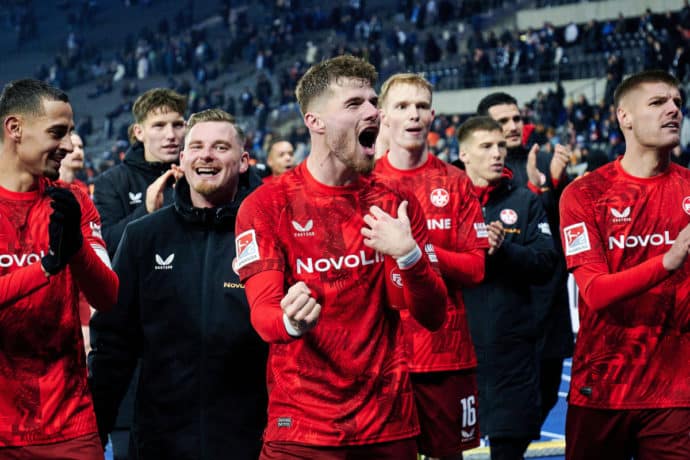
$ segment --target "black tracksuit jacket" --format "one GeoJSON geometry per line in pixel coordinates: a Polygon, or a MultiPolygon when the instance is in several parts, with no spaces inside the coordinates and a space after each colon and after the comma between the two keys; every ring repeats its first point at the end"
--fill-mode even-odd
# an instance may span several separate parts
{"type": "Polygon", "coordinates": [[[500,185],[489,193],[488,200],[483,206],[486,223],[502,219],[506,233],[505,240],[497,252],[487,257],[484,281],[478,287],[463,289],[470,329],[478,360],[479,412],[482,432],[492,437],[539,437],[540,427],[539,356],[537,346],[542,333],[540,326],[543,319],[534,294],[533,284],[548,282],[553,272],[557,258],[545,211],[538,197],[526,188],[518,186],[505,175],[500,185]]]}
{"type": "Polygon", "coordinates": [[[138,359],[141,363],[130,442],[130,459],[257,459],[261,445],[261,434],[265,425],[267,400],[265,377],[267,346],[252,329],[244,288],[231,265],[235,255],[234,222],[239,203],[261,179],[251,174],[251,186],[246,176],[235,203],[224,207],[204,209],[191,207],[188,183],[183,179],[175,186],[175,204],[131,223],[127,226],[113,264],[120,278],[119,301],[111,312],[95,314],[91,322],[91,338],[93,349],[89,357],[90,381],[99,428],[102,437],[112,429],[119,404],[128,386],[138,359]]]}

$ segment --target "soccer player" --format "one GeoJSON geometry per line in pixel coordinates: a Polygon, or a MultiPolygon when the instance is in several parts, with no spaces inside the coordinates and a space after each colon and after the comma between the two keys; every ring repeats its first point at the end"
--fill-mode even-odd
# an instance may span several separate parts
{"type": "Polygon", "coordinates": [[[561,216],[563,244],[568,267],[573,273],[579,289],[579,308],[580,324],[573,362],[566,427],[566,458],[570,460],[690,459],[690,287],[688,280],[690,269],[686,260],[690,245],[690,171],[669,161],[670,152],[679,142],[682,104],[678,80],[663,71],[646,71],[627,77],[614,92],[617,120],[625,138],[626,150],[623,156],[575,181],[565,189],[561,202],[561,216]]]}
{"type": "MultiPolygon", "coordinates": [[[[183,145],[185,125],[184,116],[187,106],[185,97],[169,89],[154,88],[140,95],[132,106],[133,119],[132,134],[136,140],[126,153],[123,163],[109,169],[97,177],[94,183],[94,202],[103,220],[103,235],[110,257],[114,256],[126,225],[133,220],[150,214],[173,201],[173,187],[179,154],[183,145]]],[[[123,402],[115,428],[111,435],[114,460],[125,460],[129,443],[128,434],[132,416],[133,390],[129,391],[123,402]]]]}
{"type": "MultiPolygon", "coordinates": [[[[560,254],[561,248],[559,233],[555,229],[559,228],[558,202],[563,189],[569,181],[565,173],[570,153],[566,147],[559,144],[555,145],[553,155],[539,151],[539,146],[535,144],[528,149],[525,144],[526,127],[515,99],[507,93],[491,93],[481,100],[476,111],[481,116],[489,116],[500,123],[506,141],[507,153],[505,164],[513,172],[513,182],[518,186],[525,186],[539,196],[549,219],[550,228],[554,229],[554,240],[556,249],[560,254]]],[[[563,366],[563,359],[572,356],[573,346],[573,337],[567,286],[568,276],[564,257],[560,255],[557,266],[554,270],[550,282],[544,285],[533,286],[538,327],[544,331],[540,346],[540,359],[539,374],[542,405],[542,424],[557,402],[563,366]]]]}
{"type": "Polygon", "coordinates": [[[253,325],[264,340],[270,343],[267,381],[269,392],[268,418],[261,459],[340,458],[344,457],[399,460],[416,459],[415,437],[420,431],[401,337],[400,316],[389,299],[386,280],[392,275],[404,287],[395,308],[407,308],[420,324],[435,331],[444,322],[447,291],[432,263],[436,257],[427,239],[423,213],[414,195],[394,189],[369,175],[374,165],[374,144],[380,122],[374,86],[378,74],[372,65],[351,56],[338,56],[311,67],[299,81],[296,93],[311,140],[311,153],[303,163],[272,182],[257,189],[240,207],[237,224],[237,268],[246,287],[253,325]]]}
{"type": "Polygon", "coordinates": [[[129,224],[113,262],[121,281],[117,304],[110,313],[96,313],[92,321],[93,350],[89,358],[90,380],[101,436],[105,439],[114,425],[118,407],[134,371],[137,361],[141,359],[141,373],[137,382],[134,422],[130,442],[130,458],[152,459],[165,458],[185,459],[224,458],[256,460],[261,448],[261,434],[265,425],[267,397],[265,386],[267,347],[252,328],[243,287],[231,266],[234,255],[234,224],[240,202],[261,183],[258,176],[248,176],[248,154],[244,150],[244,134],[230,115],[218,108],[193,114],[189,120],[185,146],[179,158],[185,176],[177,182],[174,191],[175,204],[129,224]]]}
{"type": "Polygon", "coordinates": [[[98,309],[109,309],[116,301],[118,282],[116,274],[110,269],[105,244],[100,236],[100,219],[90,199],[78,187],[58,183],[60,163],[73,149],[70,134],[74,128],[73,113],[66,93],[37,80],[25,79],[8,83],[0,96],[0,248],[0,458],[56,459],[60,458],[103,459],[103,451],[98,436],[92,401],[86,379],[85,356],[78,312],[78,293],[83,291],[89,303],[98,309]]]}
{"type": "Polygon", "coordinates": [[[170,166],[178,161],[179,153],[183,145],[185,125],[184,116],[187,104],[185,97],[169,89],[154,88],[140,95],[131,108],[134,121],[131,132],[137,140],[126,153],[123,163],[107,170],[96,178],[94,185],[94,201],[103,219],[103,234],[109,254],[113,256],[126,225],[133,220],[151,213],[172,202],[172,186],[175,169],[170,166]]]}
{"type": "Polygon", "coordinates": [[[492,460],[521,460],[530,440],[539,438],[541,422],[541,411],[539,391],[537,342],[541,332],[535,319],[533,285],[550,279],[557,257],[546,215],[539,198],[528,190],[514,183],[511,170],[505,168],[506,142],[499,124],[489,117],[472,117],[462,124],[457,133],[460,149],[460,158],[483,207],[488,229],[490,246],[486,263],[485,280],[477,287],[465,289],[464,294],[470,328],[478,358],[479,409],[482,432],[489,437],[492,460]]]}
{"type": "Polygon", "coordinates": [[[430,242],[434,245],[441,271],[447,286],[452,287],[447,305],[447,320],[439,331],[431,332],[421,326],[405,311],[401,312],[412,383],[420,421],[421,434],[418,440],[418,451],[430,458],[462,459],[462,451],[479,445],[480,435],[477,420],[477,394],[476,371],[477,362],[468,326],[461,288],[478,284],[483,279],[485,251],[489,244],[481,208],[472,190],[472,184],[464,172],[438,159],[428,152],[426,138],[434,117],[431,84],[422,77],[414,74],[395,74],[383,83],[380,95],[381,124],[387,128],[389,151],[376,163],[375,172],[380,176],[403,186],[416,195],[425,213],[430,242]]]}
{"type": "Polygon", "coordinates": [[[267,163],[271,171],[271,175],[264,178],[264,183],[270,182],[290,169],[294,166],[294,148],[290,142],[282,138],[278,138],[273,140],[269,148],[267,163]]]}

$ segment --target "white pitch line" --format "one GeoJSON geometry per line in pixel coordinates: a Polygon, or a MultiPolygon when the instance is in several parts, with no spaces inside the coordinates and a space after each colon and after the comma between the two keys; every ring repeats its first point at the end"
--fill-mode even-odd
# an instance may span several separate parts
{"type": "Polygon", "coordinates": [[[546,436],[555,439],[565,439],[565,435],[562,434],[545,431],[541,431],[541,435],[544,436],[546,436]]]}

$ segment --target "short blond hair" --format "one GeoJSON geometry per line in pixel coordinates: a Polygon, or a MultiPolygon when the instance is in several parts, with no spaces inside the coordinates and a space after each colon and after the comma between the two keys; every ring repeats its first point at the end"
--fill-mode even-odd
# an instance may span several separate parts
{"type": "Polygon", "coordinates": [[[244,132],[241,127],[239,127],[234,116],[231,115],[227,112],[221,109],[213,108],[192,114],[186,124],[186,136],[194,126],[199,123],[206,122],[226,122],[232,125],[236,132],[241,147],[244,146],[246,137],[244,132]]]}
{"type": "Polygon", "coordinates": [[[408,73],[399,73],[391,76],[382,84],[378,102],[379,108],[383,107],[386,99],[391,88],[392,87],[398,84],[407,84],[423,88],[429,91],[430,97],[430,102],[433,95],[433,85],[420,74],[408,73]]]}

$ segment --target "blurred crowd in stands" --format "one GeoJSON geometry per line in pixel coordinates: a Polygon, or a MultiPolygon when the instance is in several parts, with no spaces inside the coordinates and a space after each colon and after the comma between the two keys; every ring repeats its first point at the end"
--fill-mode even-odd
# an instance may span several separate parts
{"type": "MultiPolygon", "coordinates": [[[[89,41],[84,21],[100,7],[96,0],[63,1],[71,24],[64,45],[53,61],[38,68],[35,76],[65,89],[90,83],[89,98],[98,98],[104,93],[119,92],[122,101],[108,111],[104,120],[95,120],[87,114],[78,115],[78,130],[85,139],[102,129],[101,139],[109,139],[113,146],[101,155],[87,155],[87,181],[104,169],[120,161],[129,143],[128,122],[130,107],[147,78],[164,77],[169,87],[187,96],[190,113],[217,106],[240,117],[248,126],[247,147],[257,162],[266,160],[266,148],[278,131],[294,145],[298,162],[308,153],[308,135],[299,120],[294,100],[294,86],[307,67],[322,59],[346,53],[366,58],[379,69],[381,80],[398,71],[422,72],[437,90],[541,82],[547,86],[522,108],[524,117],[533,124],[539,143],[548,151],[554,142],[568,143],[574,150],[574,166],[586,158],[611,159],[624,150],[611,105],[615,87],[627,73],[656,67],[669,71],[686,82],[690,63],[690,6],[686,0],[682,9],[655,15],[649,10],[640,17],[625,17],[556,27],[546,21],[541,28],[495,31],[484,28],[484,15],[515,4],[502,0],[433,0],[382,2],[372,7],[372,1],[350,0],[328,3],[305,0],[263,0],[257,4],[219,0],[216,21],[194,18],[194,0],[180,2],[178,10],[126,38],[121,48],[108,53],[89,41]],[[600,100],[590,101],[582,94],[566,95],[559,82],[567,79],[606,76],[606,88],[600,100]],[[247,77],[240,88],[230,84],[229,75],[239,75],[244,68],[247,77]]],[[[463,106],[456,115],[440,115],[435,119],[430,141],[433,152],[449,162],[457,158],[456,128],[476,108],[463,106]]],[[[36,33],[31,0],[13,0],[7,22],[22,35],[36,33]]],[[[576,0],[539,0],[535,6],[546,7],[572,3],[576,0]]],[[[686,166],[688,157],[688,124],[679,158],[686,166]]],[[[124,5],[150,4],[154,0],[125,0],[124,5]]]]}

